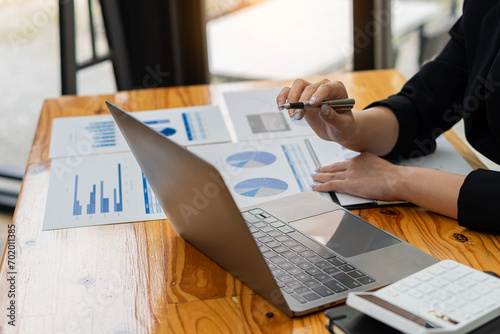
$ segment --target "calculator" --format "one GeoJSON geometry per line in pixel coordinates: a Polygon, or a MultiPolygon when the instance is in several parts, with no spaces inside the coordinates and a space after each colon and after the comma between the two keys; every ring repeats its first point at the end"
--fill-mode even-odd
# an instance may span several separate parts
{"type": "Polygon", "coordinates": [[[349,294],[346,303],[351,307],[405,333],[466,333],[500,316],[500,279],[496,277],[451,260],[444,260],[374,292],[363,293],[353,292],[349,294]]]}

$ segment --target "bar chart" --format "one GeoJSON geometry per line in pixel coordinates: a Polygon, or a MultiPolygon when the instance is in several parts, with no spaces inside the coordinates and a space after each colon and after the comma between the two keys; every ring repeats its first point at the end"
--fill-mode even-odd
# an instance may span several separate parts
{"type": "MultiPolygon", "coordinates": [[[[117,165],[118,184],[117,188],[113,188],[113,212],[123,212],[123,196],[122,187],[121,168],[121,164],[117,165]]],[[[110,213],[109,202],[109,197],[104,197],[105,189],[104,182],[102,179],[100,182],[100,199],[98,203],[99,209],[99,213],[110,213]]],[[[96,214],[96,200],[97,196],[96,191],[96,184],[92,184],[92,190],[89,194],[89,198],[88,203],[86,206],[86,214],[96,214]]],[[[79,176],[78,173],[75,177],[75,184],[73,210],[73,215],[75,216],[83,214],[81,201],[78,198],[78,180],[79,176]]]]}
{"type": "Polygon", "coordinates": [[[79,165],[68,169],[61,165],[65,164],[67,160],[62,158],[52,160],[51,173],[44,224],[44,229],[63,228],[162,219],[166,218],[161,206],[135,159],[130,152],[88,156],[83,157],[79,165]]]}
{"type": "Polygon", "coordinates": [[[90,122],[86,127],[85,125],[85,129],[89,134],[90,139],[91,137],[92,143],[92,147],[94,148],[112,146],[116,146],[116,124],[112,121],[99,121],[97,122],[90,122]]]}

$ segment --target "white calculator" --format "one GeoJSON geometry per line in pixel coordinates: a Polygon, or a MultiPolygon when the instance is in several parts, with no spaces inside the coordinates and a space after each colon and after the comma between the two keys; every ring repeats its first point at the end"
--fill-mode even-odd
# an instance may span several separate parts
{"type": "Polygon", "coordinates": [[[351,307],[405,333],[466,333],[486,323],[500,315],[500,279],[489,274],[474,269],[451,260],[444,260],[398,281],[375,292],[363,293],[354,292],[349,294],[346,303],[351,307]]]}

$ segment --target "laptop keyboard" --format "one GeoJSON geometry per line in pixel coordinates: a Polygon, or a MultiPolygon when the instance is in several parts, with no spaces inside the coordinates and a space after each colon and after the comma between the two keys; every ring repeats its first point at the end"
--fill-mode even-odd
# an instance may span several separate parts
{"type": "Polygon", "coordinates": [[[316,243],[270,214],[260,209],[241,212],[257,244],[277,282],[282,291],[290,295],[302,304],[375,282],[375,279],[369,276],[333,252],[316,243]]]}

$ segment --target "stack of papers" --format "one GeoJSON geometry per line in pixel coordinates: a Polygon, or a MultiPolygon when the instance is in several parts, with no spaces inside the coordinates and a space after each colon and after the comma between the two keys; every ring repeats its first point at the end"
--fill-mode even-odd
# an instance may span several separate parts
{"type": "MultiPolygon", "coordinates": [[[[275,100],[280,88],[224,93],[229,123],[225,122],[218,106],[206,106],[135,112],[134,116],[211,163],[219,170],[239,207],[245,207],[309,190],[313,182],[311,174],[319,167],[346,160],[358,154],[335,143],[322,140],[316,137],[305,120],[297,121],[289,119],[286,111],[277,111],[275,100]],[[233,141],[229,132],[235,133],[237,138],[233,141]]],[[[43,226],[43,230],[162,219],[166,217],[149,184],[110,115],[77,117],[58,118],[53,121],[49,156],[52,160],[49,190],[43,226]]],[[[433,154],[410,161],[399,161],[400,164],[438,169],[463,174],[469,173],[472,169],[442,136],[437,140],[438,148],[433,154]]],[[[325,193],[324,197],[333,198],[345,207],[367,207],[381,204],[374,200],[339,193],[331,195],[325,193]]]]}

